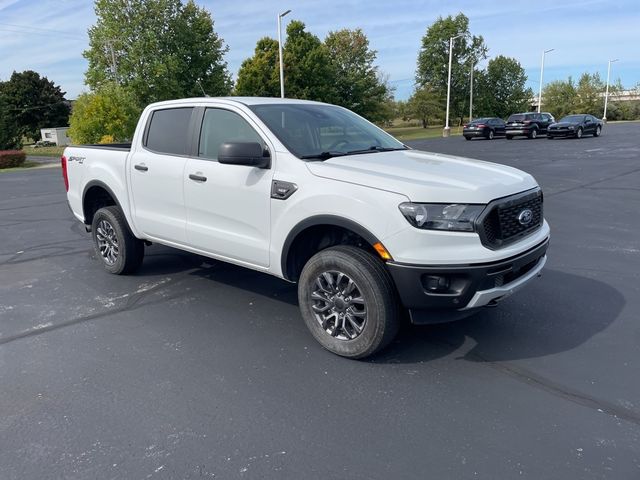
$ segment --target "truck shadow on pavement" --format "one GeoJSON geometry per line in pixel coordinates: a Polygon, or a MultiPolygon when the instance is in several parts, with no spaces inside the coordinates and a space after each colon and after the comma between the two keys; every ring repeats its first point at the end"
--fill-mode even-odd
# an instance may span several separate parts
{"type": "Polygon", "coordinates": [[[494,308],[483,309],[473,316],[456,322],[426,326],[405,325],[396,340],[391,346],[372,359],[376,363],[417,363],[433,357],[427,352],[433,344],[449,352],[460,350],[459,359],[476,362],[500,362],[546,356],[574,349],[605,329],[615,321],[625,305],[625,299],[619,291],[607,284],[593,279],[554,270],[547,269],[542,277],[494,308]]]}
{"type": "MultiPolygon", "coordinates": [[[[423,326],[416,326],[404,321],[399,335],[390,346],[367,360],[373,363],[420,363],[439,358],[460,350],[460,359],[476,362],[499,362],[545,356],[574,349],[605,329],[615,321],[625,305],[625,299],[619,291],[607,284],[597,280],[556,270],[546,269],[543,277],[494,308],[483,309],[473,316],[456,322],[423,326]]],[[[290,306],[297,306],[297,286],[270,275],[164,247],[151,250],[139,274],[143,276],[184,272],[197,278],[204,279],[225,288],[232,287],[234,295],[262,298],[264,302],[282,302],[290,306]]],[[[302,318],[285,315],[279,322],[302,322],[302,318]]],[[[202,285],[203,291],[215,291],[206,285],[202,285]]],[[[277,304],[270,304],[270,311],[277,310],[277,304]]]]}

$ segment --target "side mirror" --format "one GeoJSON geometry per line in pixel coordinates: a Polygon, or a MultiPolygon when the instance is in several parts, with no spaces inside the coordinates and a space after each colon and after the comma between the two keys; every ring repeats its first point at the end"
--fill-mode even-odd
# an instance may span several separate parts
{"type": "Polygon", "coordinates": [[[229,142],[220,145],[218,153],[218,162],[222,164],[239,165],[249,166],[264,169],[269,168],[271,161],[269,152],[263,148],[262,144],[255,142],[229,142]]]}

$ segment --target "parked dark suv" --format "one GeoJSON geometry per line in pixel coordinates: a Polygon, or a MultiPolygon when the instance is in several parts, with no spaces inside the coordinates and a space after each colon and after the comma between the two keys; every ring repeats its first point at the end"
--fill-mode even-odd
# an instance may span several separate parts
{"type": "Polygon", "coordinates": [[[515,136],[526,136],[529,138],[535,138],[539,135],[546,134],[548,126],[555,121],[552,115],[548,113],[527,112],[525,113],[512,114],[507,120],[506,125],[505,135],[508,140],[510,140],[515,136]]]}

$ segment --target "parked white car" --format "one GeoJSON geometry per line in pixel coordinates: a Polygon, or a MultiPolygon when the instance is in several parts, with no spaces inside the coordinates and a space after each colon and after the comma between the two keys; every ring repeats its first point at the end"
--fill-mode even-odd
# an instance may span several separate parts
{"type": "Polygon", "coordinates": [[[71,210],[92,234],[96,252],[107,270],[116,274],[132,273],[142,264],[145,244],[155,242],[267,273],[298,283],[299,303],[303,318],[314,337],[328,350],[347,357],[362,358],[382,349],[396,334],[403,306],[415,324],[434,323],[464,317],[487,305],[494,305],[539,275],[545,263],[550,229],[543,217],[543,195],[533,176],[513,168],[476,160],[412,150],[361,117],[341,107],[309,101],[235,97],[186,99],[150,104],[143,112],[131,144],[67,147],[61,162],[71,210]]]}

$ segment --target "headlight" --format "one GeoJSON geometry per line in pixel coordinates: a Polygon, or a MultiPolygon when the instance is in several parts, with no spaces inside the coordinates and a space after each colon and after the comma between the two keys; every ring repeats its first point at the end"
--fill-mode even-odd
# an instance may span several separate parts
{"type": "Polygon", "coordinates": [[[573,126],[568,126],[567,128],[570,130],[574,130],[575,127],[573,126]]]}
{"type": "Polygon", "coordinates": [[[399,209],[408,221],[415,227],[423,229],[459,231],[474,231],[474,222],[486,206],[482,205],[452,204],[433,204],[413,203],[407,202],[399,205],[399,209]]]}

